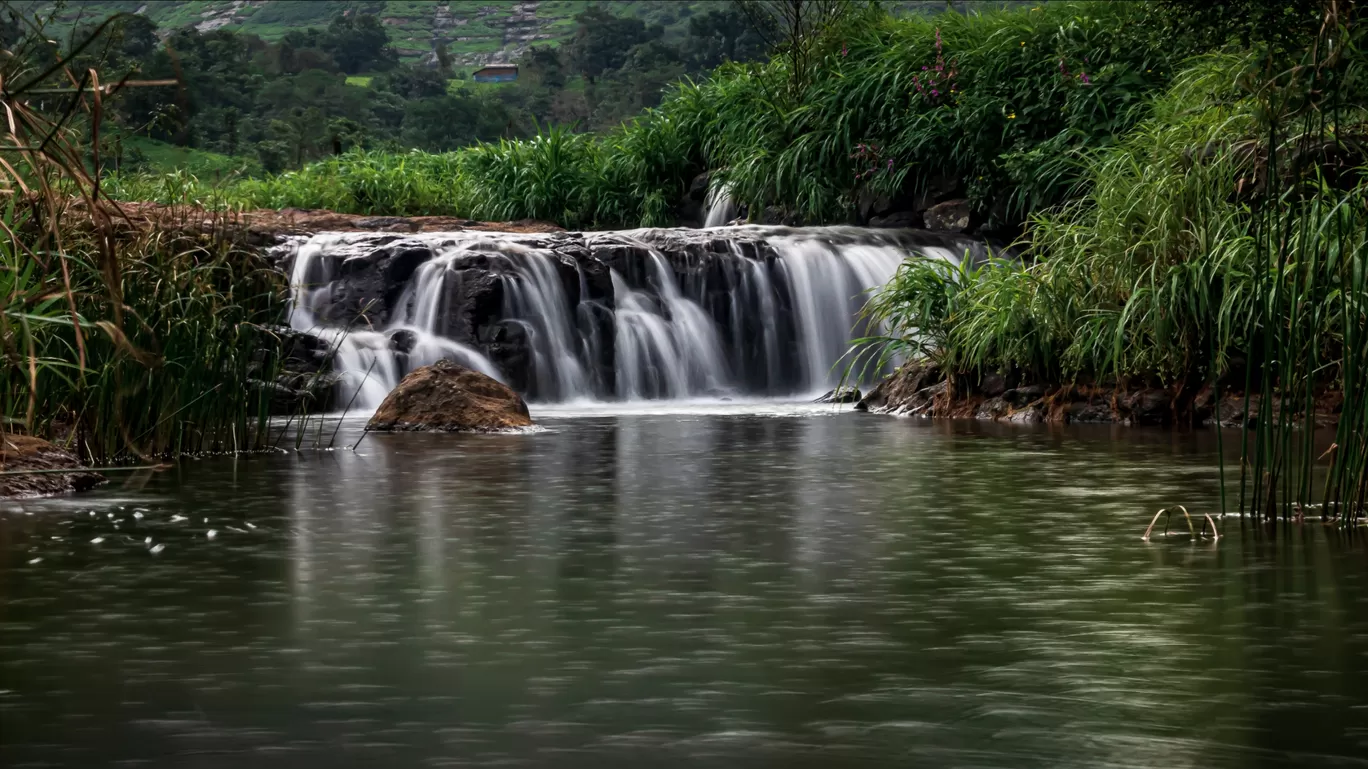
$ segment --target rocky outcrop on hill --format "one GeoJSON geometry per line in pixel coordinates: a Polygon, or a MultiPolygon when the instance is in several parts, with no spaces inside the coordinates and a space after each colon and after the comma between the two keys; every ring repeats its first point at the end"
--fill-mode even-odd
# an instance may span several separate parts
{"type": "Polygon", "coordinates": [[[529,427],[533,425],[527,406],[520,396],[507,386],[488,376],[444,359],[432,365],[419,368],[408,374],[385,399],[369,422],[367,429],[373,431],[414,431],[489,432],[529,427]]]}

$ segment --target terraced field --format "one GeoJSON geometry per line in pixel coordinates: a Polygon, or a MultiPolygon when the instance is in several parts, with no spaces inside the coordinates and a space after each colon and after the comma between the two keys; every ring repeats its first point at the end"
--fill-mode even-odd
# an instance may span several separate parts
{"type": "MultiPolygon", "coordinates": [[[[451,0],[447,2],[425,2],[416,0],[193,0],[185,2],[157,2],[138,0],[102,0],[86,2],[68,2],[63,8],[52,2],[10,3],[28,13],[49,14],[56,10],[56,27],[69,29],[72,24],[96,21],[118,12],[146,14],[164,28],[193,26],[201,30],[224,28],[252,33],[273,41],[292,29],[326,25],[338,13],[360,13],[376,15],[390,28],[392,42],[404,59],[417,59],[432,52],[436,44],[444,41],[459,64],[471,65],[513,59],[531,44],[561,42],[574,34],[574,17],[590,4],[581,0],[523,0],[519,2],[495,2],[491,0],[451,0]]],[[[725,4],[719,0],[641,0],[611,3],[618,14],[635,16],[666,27],[668,35],[682,34],[691,15],[725,4]]]]}
{"type": "MultiPolygon", "coordinates": [[[[445,42],[457,63],[468,66],[512,60],[533,44],[558,44],[573,35],[576,16],[590,4],[584,0],[445,0],[436,2],[419,0],[188,0],[180,3],[149,0],[81,0],[60,4],[45,0],[8,3],[24,11],[46,16],[56,12],[55,28],[68,29],[74,24],[98,21],[114,13],[144,13],[165,29],[190,26],[203,30],[226,28],[256,34],[267,40],[278,39],[291,29],[324,26],[337,14],[363,13],[379,16],[391,31],[391,40],[403,59],[413,61],[430,54],[438,43],[445,42]]],[[[667,38],[684,34],[690,17],[727,4],[725,0],[632,0],[607,3],[617,14],[637,17],[665,27],[667,38]]],[[[947,6],[943,0],[907,0],[887,4],[899,13],[937,12],[947,6]]],[[[960,10],[1019,4],[1014,2],[958,2],[951,3],[960,10]]]]}

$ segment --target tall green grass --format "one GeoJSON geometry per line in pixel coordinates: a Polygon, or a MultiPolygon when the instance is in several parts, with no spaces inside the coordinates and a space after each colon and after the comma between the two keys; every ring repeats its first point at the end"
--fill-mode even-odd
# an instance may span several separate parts
{"type": "Polygon", "coordinates": [[[0,137],[0,306],[0,432],[17,431],[62,442],[97,464],[134,457],[170,456],[189,451],[240,450],[264,446],[271,391],[258,383],[272,382],[280,364],[269,324],[278,323],[284,310],[284,279],[258,253],[238,249],[221,235],[201,234],[203,212],[194,212],[195,226],[181,232],[145,231],[123,219],[90,169],[100,167],[102,101],[111,95],[100,88],[97,72],[71,73],[62,61],[35,58],[18,48],[0,52],[0,97],[7,119],[0,137]],[[30,98],[53,79],[74,85],[58,103],[30,98]],[[24,62],[43,61],[41,71],[24,62]]]}

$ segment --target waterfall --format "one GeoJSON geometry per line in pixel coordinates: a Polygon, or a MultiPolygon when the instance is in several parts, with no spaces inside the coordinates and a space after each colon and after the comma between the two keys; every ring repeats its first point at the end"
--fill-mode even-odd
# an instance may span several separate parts
{"type": "Polygon", "coordinates": [[[705,200],[707,210],[704,227],[709,228],[724,226],[736,216],[736,209],[730,193],[730,188],[726,185],[718,185],[709,188],[705,200]]]}
{"type": "Polygon", "coordinates": [[[653,398],[675,398],[732,392],[729,375],[716,325],[697,303],[682,296],[669,268],[659,252],[649,251],[647,255],[654,294],[629,287],[615,270],[612,275],[614,294],[618,299],[616,315],[617,363],[617,394],[628,399],[653,398]]]}
{"type": "Polygon", "coordinates": [[[986,259],[985,246],[961,237],[915,231],[867,230],[849,227],[801,228],[743,226],[701,230],[639,230],[622,232],[527,234],[468,232],[404,235],[322,233],[294,245],[291,272],[291,326],[326,339],[335,350],[334,365],[341,377],[337,403],[372,411],[408,371],[446,357],[506,382],[533,401],[670,399],[739,396],[812,396],[831,388],[841,377],[837,366],[855,338],[878,330],[862,328],[860,314],[872,291],[886,284],[907,258],[986,259]]]}

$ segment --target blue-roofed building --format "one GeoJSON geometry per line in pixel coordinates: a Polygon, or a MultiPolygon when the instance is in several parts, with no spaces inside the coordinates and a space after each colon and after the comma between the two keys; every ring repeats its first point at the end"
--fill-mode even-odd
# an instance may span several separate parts
{"type": "Polygon", "coordinates": [[[490,65],[475,71],[472,75],[473,81],[487,83],[510,82],[516,81],[518,76],[518,67],[514,65],[490,65]]]}

